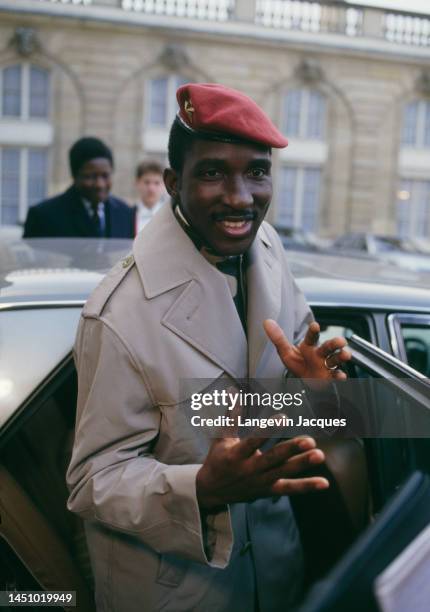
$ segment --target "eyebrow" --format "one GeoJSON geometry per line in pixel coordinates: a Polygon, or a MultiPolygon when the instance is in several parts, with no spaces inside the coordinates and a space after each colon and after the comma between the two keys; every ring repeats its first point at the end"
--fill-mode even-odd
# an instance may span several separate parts
{"type": "MultiPolygon", "coordinates": [[[[205,158],[200,160],[196,163],[194,167],[194,171],[198,171],[203,168],[209,165],[213,165],[221,167],[228,165],[227,161],[223,158],[205,158]]],[[[250,160],[248,166],[263,166],[267,168],[271,168],[272,164],[271,160],[267,158],[255,158],[250,160]]]]}

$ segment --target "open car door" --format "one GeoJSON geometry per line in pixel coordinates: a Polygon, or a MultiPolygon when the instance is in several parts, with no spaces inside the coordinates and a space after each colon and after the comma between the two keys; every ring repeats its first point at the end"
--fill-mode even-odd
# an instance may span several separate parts
{"type": "MultiPolygon", "coordinates": [[[[299,612],[352,612],[357,611],[376,612],[382,609],[378,603],[377,582],[388,568],[392,571],[394,561],[401,564],[404,555],[420,542],[430,529],[430,383],[423,375],[360,337],[353,335],[348,339],[353,358],[348,366],[350,379],[347,383],[352,386],[363,417],[365,435],[361,439],[366,452],[368,476],[371,492],[373,521],[358,537],[332,569],[315,584],[301,607],[299,612]]],[[[415,592],[417,600],[425,601],[427,584],[422,580],[417,588],[413,583],[417,576],[429,575],[430,569],[430,549],[418,572],[414,569],[405,582],[395,596],[401,598],[409,587],[408,593],[415,592]]],[[[417,612],[428,608],[417,607],[417,612]]],[[[394,585],[397,590],[399,583],[398,579],[394,585]]]]}

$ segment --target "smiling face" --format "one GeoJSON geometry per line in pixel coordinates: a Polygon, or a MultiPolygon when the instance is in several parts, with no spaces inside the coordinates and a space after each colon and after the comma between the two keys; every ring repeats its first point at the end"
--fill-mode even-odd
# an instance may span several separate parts
{"type": "Polygon", "coordinates": [[[171,169],[165,170],[165,181],[167,190],[174,200],[180,204],[182,212],[192,227],[207,245],[220,255],[236,255],[246,252],[251,245],[268,209],[272,196],[271,159],[270,150],[251,144],[235,144],[216,142],[205,140],[196,140],[185,158],[183,168],[180,174],[171,169]]]}
{"type": "Polygon", "coordinates": [[[75,186],[82,196],[88,200],[91,204],[97,204],[104,201],[108,198],[112,183],[112,164],[108,159],[102,158],[96,158],[88,161],[80,167],[74,179],[75,186]]]}

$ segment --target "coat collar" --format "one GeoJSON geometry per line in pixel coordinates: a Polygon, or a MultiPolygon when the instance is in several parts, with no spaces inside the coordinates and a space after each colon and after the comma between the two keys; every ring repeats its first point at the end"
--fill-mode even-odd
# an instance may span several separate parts
{"type": "Polygon", "coordinates": [[[183,285],[188,284],[162,318],[162,324],[200,351],[235,378],[245,378],[254,371],[265,345],[265,334],[261,324],[265,318],[276,318],[280,307],[280,265],[273,255],[271,243],[265,228],[261,227],[250,250],[250,265],[248,271],[248,343],[224,276],[200,254],[176,219],[170,205],[165,205],[138,235],[134,241],[133,252],[138,272],[141,277],[146,297],[150,299],[183,285]]]}

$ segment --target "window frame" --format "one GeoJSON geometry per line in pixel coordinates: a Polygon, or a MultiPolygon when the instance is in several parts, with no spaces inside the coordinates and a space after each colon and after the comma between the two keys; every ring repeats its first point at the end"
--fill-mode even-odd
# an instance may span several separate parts
{"type": "Polygon", "coordinates": [[[408,238],[416,235],[421,236],[421,231],[424,226],[424,238],[428,236],[430,229],[430,180],[425,177],[420,178],[416,177],[408,177],[403,172],[399,178],[399,185],[398,192],[406,191],[411,195],[406,201],[397,196],[396,202],[396,225],[398,235],[404,238],[408,238]],[[426,184],[426,196],[428,196],[427,205],[427,210],[422,214],[421,208],[423,203],[419,198],[421,187],[419,184],[426,184]],[[401,208],[408,205],[409,203],[409,209],[404,216],[406,223],[401,219],[402,213],[400,212],[401,208]]]}
{"type": "Polygon", "coordinates": [[[177,103],[175,94],[178,86],[178,79],[182,79],[186,80],[186,77],[180,73],[168,73],[166,74],[154,75],[146,78],[144,85],[144,130],[157,131],[168,131],[173,120],[176,114],[177,103]],[[155,80],[167,79],[166,114],[166,121],[164,125],[156,125],[151,123],[152,84],[155,80]]]}
{"type": "Polygon", "coordinates": [[[391,347],[394,355],[399,359],[407,363],[407,356],[402,331],[401,329],[402,325],[413,325],[428,326],[430,329],[430,312],[428,313],[392,313],[387,316],[387,322],[390,338],[391,347]]]}
{"type": "Polygon", "coordinates": [[[29,61],[22,61],[20,62],[8,63],[0,67],[0,121],[4,122],[13,121],[44,122],[52,122],[52,85],[51,70],[43,65],[29,61]],[[3,76],[4,70],[18,66],[21,68],[21,80],[20,115],[3,115],[3,76]],[[31,71],[32,67],[45,71],[48,75],[47,100],[47,115],[39,117],[30,115],[30,89],[31,71]]]}
{"type": "Polygon", "coordinates": [[[403,106],[400,144],[402,148],[430,149],[430,140],[427,145],[425,141],[426,133],[426,124],[429,129],[430,127],[430,100],[422,98],[415,98],[410,100],[403,106]],[[411,144],[404,141],[405,120],[406,111],[412,104],[417,104],[417,113],[415,127],[414,140],[411,144]]]}
{"type": "Polygon", "coordinates": [[[3,203],[2,200],[2,173],[3,151],[6,149],[15,149],[19,151],[19,167],[18,171],[19,177],[18,216],[18,224],[22,224],[25,220],[28,211],[30,207],[28,195],[29,171],[29,155],[31,150],[40,150],[46,152],[45,198],[47,194],[49,178],[51,169],[51,152],[49,146],[25,145],[3,145],[0,141],[0,227],[11,224],[4,224],[2,220],[3,203]]]}
{"type": "Polygon", "coordinates": [[[278,183],[278,194],[277,198],[276,223],[279,228],[298,228],[310,232],[317,232],[320,224],[320,209],[323,198],[324,176],[324,165],[309,163],[296,163],[292,160],[287,162],[283,161],[280,168],[278,183]],[[315,227],[313,229],[303,228],[304,203],[305,183],[306,185],[305,175],[307,170],[318,170],[320,174],[319,181],[319,196],[317,206],[315,227]],[[282,173],[286,168],[290,168],[296,171],[296,177],[294,187],[294,201],[286,204],[293,207],[293,220],[292,224],[286,224],[281,219],[282,202],[280,196],[283,184],[282,173]]]}
{"type": "Polygon", "coordinates": [[[289,132],[287,128],[288,122],[288,96],[298,91],[300,95],[298,125],[297,134],[290,133],[290,138],[302,141],[319,142],[327,142],[328,99],[327,95],[318,88],[302,86],[290,90],[282,92],[281,114],[280,121],[281,129],[287,133],[289,132]],[[321,98],[323,102],[323,116],[321,128],[321,136],[313,137],[308,136],[310,123],[309,119],[309,115],[311,104],[311,94],[318,94],[321,98]]]}

